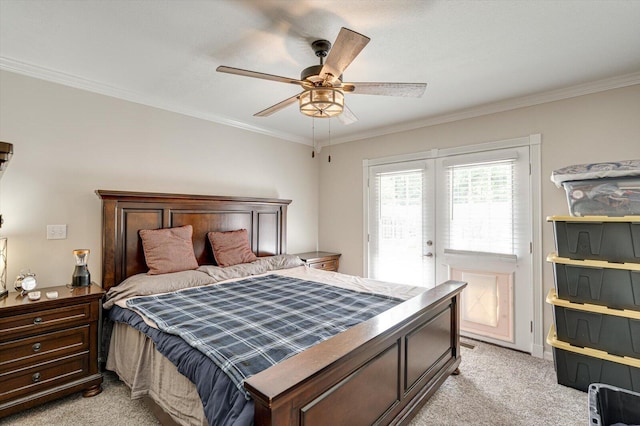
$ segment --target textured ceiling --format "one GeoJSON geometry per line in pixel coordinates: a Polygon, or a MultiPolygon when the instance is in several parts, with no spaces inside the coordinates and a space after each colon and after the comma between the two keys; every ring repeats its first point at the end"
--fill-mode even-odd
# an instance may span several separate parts
{"type": "Polygon", "coordinates": [[[341,142],[458,118],[614,87],[640,83],[640,0],[540,1],[402,1],[344,1],[154,0],[0,0],[0,68],[308,144],[314,131],[317,140],[341,142]],[[335,119],[314,119],[301,115],[295,104],[269,117],[253,117],[254,113],[300,92],[298,86],[214,72],[219,64],[299,79],[301,69],[318,63],[309,43],[322,37],[333,42],[342,26],[371,37],[371,41],[344,73],[344,81],[427,82],[426,94],[420,99],[346,94],[346,103],[360,120],[346,127],[335,119]]]}

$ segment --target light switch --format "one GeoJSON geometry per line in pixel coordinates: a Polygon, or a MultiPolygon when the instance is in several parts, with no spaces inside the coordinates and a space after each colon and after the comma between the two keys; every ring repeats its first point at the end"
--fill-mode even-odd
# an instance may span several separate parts
{"type": "Polygon", "coordinates": [[[66,239],[67,237],[67,226],[66,224],[64,225],[47,225],[47,239],[66,239]]]}

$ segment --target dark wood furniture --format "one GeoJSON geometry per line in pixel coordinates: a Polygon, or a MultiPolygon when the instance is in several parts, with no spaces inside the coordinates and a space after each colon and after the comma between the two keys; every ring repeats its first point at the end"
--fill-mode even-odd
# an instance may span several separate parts
{"type": "MultiPolygon", "coordinates": [[[[459,319],[460,294],[466,283],[449,281],[348,330],[246,380],[244,385],[255,401],[255,424],[259,426],[344,424],[347,418],[350,425],[389,424],[405,424],[460,364],[459,319]]],[[[139,230],[192,224],[194,228],[193,241],[199,263],[213,263],[213,257],[206,243],[206,232],[244,228],[248,230],[252,248],[259,256],[285,253],[287,200],[104,191],[98,192],[103,201],[103,287],[107,289],[118,284],[127,277],[146,270],[142,247],[138,234],[139,230]]]]}
{"type": "Polygon", "coordinates": [[[65,286],[52,287],[41,289],[41,298],[35,302],[14,292],[0,302],[0,418],[8,415],[81,390],[86,398],[101,393],[102,375],[98,368],[98,338],[101,303],[104,291],[96,285],[71,289],[65,286]],[[45,292],[58,291],[57,299],[47,299],[45,292]]]}
{"type": "Polygon", "coordinates": [[[302,253],[295,254],[302,260],[311,268],[337,272],[339,267],[339,259],[342,254],[320,251],[314,251],[310,252],[302,253]]]}
{"type": "Polygon", "coordinates": [[[141,240],[138,234],[139,229],[154,229],[180,226],[189,224],[193,225],[193,237],[194,251],[199,264],[216,264],[206,234],[210,231],[227,231],[241,229],[247,229],[252,249],[258,257],[286,253],[286,212],[291,200],[278,200],[253,198],[144,193],[98,190],[97,194],[102,199],[103,213],[102,251],[103,261],[102,267],[103,287],[107,291],[130,276],[147,271],[141,240]]]}

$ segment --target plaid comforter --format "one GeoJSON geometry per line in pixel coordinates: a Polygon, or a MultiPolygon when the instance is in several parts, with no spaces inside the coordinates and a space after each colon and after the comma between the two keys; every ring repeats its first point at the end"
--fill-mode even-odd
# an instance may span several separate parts
{"type": "Polygon", "coordinates": [[[154,321],[160,330],[182,337],[190,345],[205,354],[229,376],[239,389],[249,398],[243,387],[243,380],[396,305],[403,300],[378,295],[358,292],[314,282],[272,274],[260,277],[253,277],[230,283],[188,289],[168,294],[139,297],[127,301],[127,306],[154,321]]]}

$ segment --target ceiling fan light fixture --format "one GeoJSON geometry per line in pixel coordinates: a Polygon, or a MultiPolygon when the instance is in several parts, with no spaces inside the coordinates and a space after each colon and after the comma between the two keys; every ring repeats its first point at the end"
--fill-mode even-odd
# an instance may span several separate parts
{"type": "Polygon", "coordinates": [[[344,107],[344,93],[340,90],[335,88],[321,87],[309,89],[300,94],[299,98],[300,112],[308,116],[320,118],[328,118],[342,114],[344,107]]]}
{"type": "Polygon", "coordinates": [[[344,83],[342,77],[345,70],[360,53],[370,40],[368,37],[343,27],[340,31],[333,45],[328,40],[317,40],[310,44],[315,53],[320,59],[320,64],[305,68],[301,73],[300,79],[286,77],[220,65],[215,70],[221,72],[300,86],[303,91],[254,114],[258,117],[266,117],[289,106],[295,104],[298,100],[300,112],[308,117],[327,118],[338,116],[341,122],[346,125],[357,121],[357,117],[344,103],[344,93],[355,94],[413,97],[422,97],[426,87],[425,83],[362,82],[356,83],[344,83]]]}

